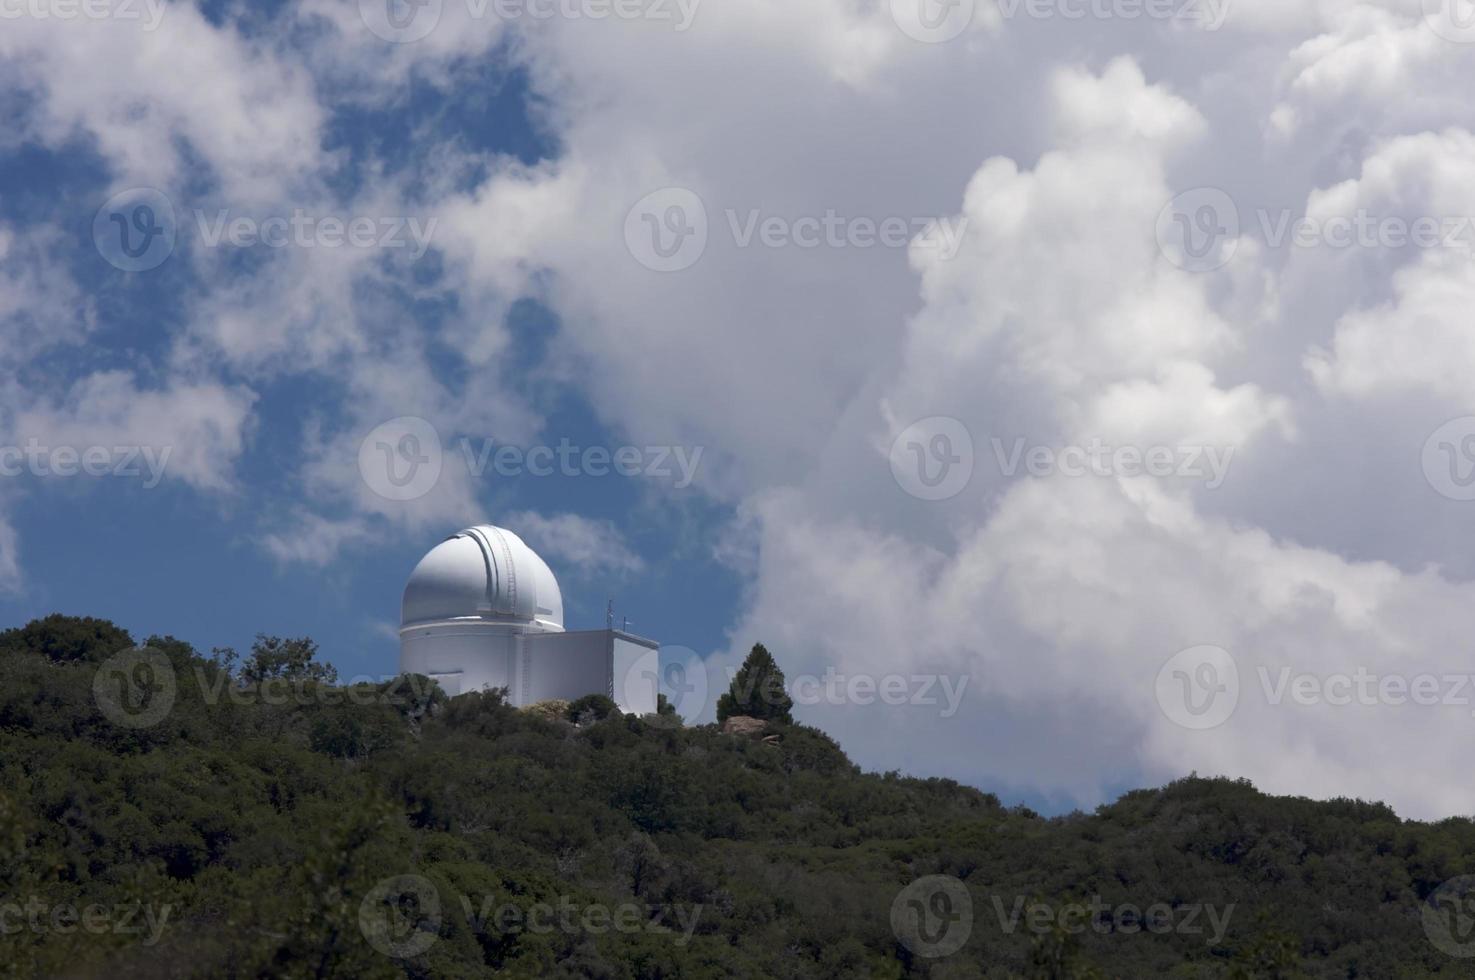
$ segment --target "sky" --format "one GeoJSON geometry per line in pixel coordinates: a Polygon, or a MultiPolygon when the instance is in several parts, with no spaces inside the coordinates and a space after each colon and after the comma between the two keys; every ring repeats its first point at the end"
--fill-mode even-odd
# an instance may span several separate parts
{"type": "Polygon", "coordinates": [[[865,768],[950,777],[1056,813],[1195,772],[1248,778],[1267,792],[1385,800],[1411,818],[1475,813],[1475,792],[1461,767],[1474,723],[1475,336],[1467,317],[1475,292],[1475,2],[1454,0],[308,0],[292,3],[0,0],[0,620],[12,626],[53,611],[110,618],[134,632],[244,650],[256,633],[313,637],[344,676],[394,674],[399,593],[418,557],[457,528],[491,521],[520,533],[559,574],[570,628],[602,626],[607,603],[702,681],[683,712],[699,720],[751,644],[762,640],[789,674],[800,720],[825,728],[865,768]]]}

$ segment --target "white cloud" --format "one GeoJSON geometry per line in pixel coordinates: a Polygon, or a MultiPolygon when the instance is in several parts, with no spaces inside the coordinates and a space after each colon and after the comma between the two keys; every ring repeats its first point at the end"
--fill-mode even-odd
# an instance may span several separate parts
{"type": "Polygon", "coordinates": [[[138,449],[145,463],[151,458],[161,461],[163,478],[176,479],[199,490],[228,491],[236,490],[234,464],[244,450],[254,395],[246,389],[175,379],[158,390],[141,389],[134,378],[124,372],[109,370],[82,378],[60,399],[38,398],[15,410],[9,432],[13,445],[23,447],[34,441],[42,447],[138,449]]]}
{"type": "Polygon", "coordinates": [[[569,513],[543,515],[529,510],[508,515],[500,520],[513,529],[540,553],[586,573],[605,573],[626,574],[640,572],[644,567],[644,562],[629,546],[622,532],[611,521],[597,521],[569,513]]]}
{"type": "MultiPolygon", "coordinates": [[[[1431,301],[1430,255],[1407,269],[1397,256],[1290,256],[1247,240],[1229,270],[1196,276],[1169,263],[1154,236],[1158,214],[1179,189],[1229,180],[1232,165],[1266,170],[1231,187],[1248,204],[1305,200],[1312,215],[1344,209],[1353,172],[1359,194],[1403,207],[1409,186],[1434,186],[1460,166],[1424,168],[1395,140],[1464,111],[1439,94],[1399,105],[1402,88],[1452,73],[1455,53],[1429,39],[1414,12],[1363,5],[1340,27],[1330,7],[1248,5],[1237,26],[1188,61],[1124,56],[1105,40],[1086,56],[1042,30],[990,23],[949,45],[918,45],[886,21],[886,12],[827,2],[785,11],[806,29],[773,32],[776,6],[715,7],[685,36],[622,25],[551,23],[523,33],[520,54],[557,130],[560,158],[531,168],[498,159],[482,185],[441,201],[445,249],[460,297],[484,315],[462,319],[449,333],[467,363],[496,365],[508,342],[502,316],[519,294],[546,300],[562,318],[551,358],[616,427],[640,440],[710,446],[705,487],[746,513],[756,577],[728,662],[754,638],[768,639],[792,670],[951,672],[972,678],[972,700],[958,717],[898,711],[883,726],[854,706],[814,711],[866,761],[1026,786],[1092,803],[1119,781],[1166,778],[1192,768],[1251,776],[1270,790],[1381,796],[1418,815],[1470,807],[1472,801],[1401,767],[1447,719],[1433,711],[1318,712],[1245,703],[1228,726],[1197,739],[1171,726],[1154,699],[1155,672],[1176,651],[1203,642],[1231,649],[1248,676],[1261,664],[1324,672],[1351,663],[1379,672],[1455,667],[1453,631],[1470,589],[1451,578],[1338,553],[1363,550],[1354,519],[1313,547],[1254,525],[1277,488],[1225,491],[1111,478],[1012,479],[980,472],[966,494],[939,506],[906,498],[891,480],[884,452],[897,430],[923,415],[955,415],[976,432],[1059,446],[1091,439],[1229,444],[1250,460],[1275,457],[1323,416],[1322,394],[1362,378],[1457,376],[1460,351],[1419,358],[1359,326],[1366,305],[1320,278],[1387,291],[1403,311],[1431,301]],[[754,211],[790,220],[807,215],[966,219],[960,252],[744,247],[731,224],[754,211]],[[633,204],[671,185],[694,191],[707,209],[709,244],[697,264],[678,274],[649,273],[628,253],[621,229],[633,204]],[[1335,345],[1312,379],[1299,361],[1340,320],[1335,345]],[[1224,81],[1250,66],[1261,77],[1251,86],[1224,81]],[[1361,131],[1324,122],[1344,110],[1361,131]]],[[[614,528],[574,516],[512,515],[541,547],[576,566],[635,567],[614,528]]],[[[489,33],[455,29],[387,57],[448,81],[454,57],[490,44],[489,33]]],[[[324,436],[308,486],[386,518],[390,512],[342,482],[351,436],[324,436]]],[[[1296,448],[1307,480],[1342,485],[1310,441],[1296,448]]],[[[474,499],[454,475],[434,513],[471,507],[474,499]]],[[[344,26],[341,68],[374,50],[344,26]]],[[[425,412],[456,417],[456,396],[436,393],[425,412]]]]}
{"type": "Polygon", "coordinates": [[[55,17],[8,17],[0,37],[0,54],[39,97],[29,115],[33,139],[51,146],[63,145],[80,135],[95,145],[114,171],[114,187],[155,186],[167,190],[183,187],[185,175],[180,139],[209,166],[228,194],[240,204],[275,198],[322,164],[320,131],[324,115],[305,66],[270,49],[268,41],[249,39],[231,27],[214,27],[193,3],[137,4],[135,11],[161,9],[153,30],[148,19],[68,20],[55,17]]]}
{"type": "Polygon", "coordinates": [[[366,521],[354,518],[335,520],[305,510],[299,509],[292,514],[286,529],[267,533],[262,539],[262,547],[277,560],[284,563],[301,563],[320,568],[328,565],[340,556],[346,548],[363,545],[374,538],[366,521]]]}
{"type": "Polygon", "coordinates": [[[1355,274],[1375,263],[1383,268],[1391,294],[1386,300],[1349,308],[1336,322],[1330,350],[1314,349],[1306,363],[1323,390],[1358,397],[1397,392],[1428,392],[1465,406],[1475,394],[1475,344],[1464,326],[1475,290],[1475,191],[1467,177],[1475,161],[1475,137],[1461,128],[1397,138],[1380,147],[1364,161],[1360,175],[1309,196],[1307,215],[1323,224],[1336,216],[1364,214],[1377,221],[1398,220],[1403,240],[1422,231],[1426,243],[1354,248],[1319,263],[1322,272],[1333,260],[1357,269],[1342,274],[1355,274]]]}
{"type": "Polygon", "coordinates": [[[96,323],[95,302],[83,293],[55,257],[60,250],[62,236],[57,229],[46,226],[33,226],[22,230],[0,223],[0,361],[14,365],[55,344],[75,341],[85,336],[96,323]]]}
{"type": "MultiPolygon", "coordinates": [[[[1389,708],[1304,709],[1247,697],[1222,730],[1191,734],[1169,724],[1153,697],[1155,672],[1178,649],[1209,642],[1231,650],[1251,686],[1256,666],[1400,672],[1457,670],[1468,594],[1449,512],[1429,508],[1409,433],[1469,402],[1475,359],[1457,315],[1469,305],[1469,262],[1447,251],[1289,249],[1256,241],[1253,221],[1227,269],[1195,275],[1170,263],[1154,237],[1159,212],[1180,190],[1221,185],[1242,209],[1300,207],[1317,220],[1363,208],[1400,215],[1473,213],[1467,52],[1424,26],[1417,3],[1237,2],[1217,35],[1121,24],[1004,23],[988,15],[948,44],[919,44],[892,23],[888,3],[704,3],[687,33],[660,24],[556,20],[504,29],[452,3],[430,37],[398,46],[373,37],[353,3],[310,3],[297,23],[319,29],[309,48],[212,24],[180,4],[150,38],[21,22],[0,37],[11,75],[43,92],[26,134],[52,147],[84,134],[106,158],[116,184],[177,185],[186,143],[219,179],[205,206],[436,216],[448,281],[424,288],[408,263],[352,250],[288,251],[241,275],[234,255],[185,245],[174,258],[199,279],[162,390],[144,392],[127,373],[93,375],[58,397],[9,386],[15,424],[60,439],[172,439],[187,447],[174,475],[207,492],[229,489],[247,440],[252,385],[295,374],[319,381],[328,407],[303,420],[293,508],[261,540],[278,559],[322,566],[388,528],[416,532],[480,518],[486,493],[455,450],[459,435],[514,443],[542,435],[546,422],[507,379],[508,311],[524,295],[547,303],[560,319],[542,376],[571,385],[631,444],[705,446],[700,486],[739,514],[714,547],[753,576],[724,664],[763,638],[794,673],[932,671],[971,678],[965,711],[808,709],[864,762],[1024,786],[1089,805],[1121,782],[1161,780],[1195,768],[1248,776],[1273,791],[1385,797],[1413,816],[1472,810],[1470,790],[1422,773],[1453,767],[1452,712],[1389,708]],[[410,79],[456,92],[490,57],[525,70],[558,157],[533,166],[440,144],[428,169],[400,180],[366,167],[364,186],[344,199],[322,139],[335,106],[392,107],[410,79]],[[984,467],[990,436],[1055,447],[1090,441],[1230,444],[1236,467],[1224,489],[1103,477],[1012,479],[984,467]],[[957,219],[961,250],[744,245],[733,226],[763,218],[957,219]],[[898,431],[929,415],[954,415],[972,431],[980,465],[966,493],[937,505],[904,495],[885,458],[898,431]],[[356,467],[360,442],[378,423],[409,414],[428,420],[447,449],[437,486],[406,504],[378,496],[356,467]],[[695,192],[707,210],[709,244],[691,269],[663,275],[640,265],[623,236],[632,205],[667,186],[695,192]],[[418,300],[456,310],[433,338],[411,316],[418,300]],[[1342,413],[1376,400],[1376,426],[1342,413]],[[456,182],[482,163],[488,175],[469,190],[456,182]]],[[[42,323],[70,344],[85,334],[88,302],[48,265],[45,231],[0,236],[0,316],[13,325],[0,350],[32,352],[42,323]]],[[[553,558],[593,573],[633,574],[644,566],[613,522],[527,512],[503,518],[553,558]]],[[[0,582],[18,580],[13,530],[0,525],[0,582]]]]}

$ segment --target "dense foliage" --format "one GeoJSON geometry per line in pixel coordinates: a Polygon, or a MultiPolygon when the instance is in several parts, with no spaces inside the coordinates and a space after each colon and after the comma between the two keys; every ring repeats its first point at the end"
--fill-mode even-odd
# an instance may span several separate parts
{"type": "Polygon", "coordinates": [[[769,651],[761,644],[755,644],[732,680],[728,691],[719,698],[716,711],[719,722],[734,716],[743,716],[788,723],[792,721],[791,710],[794,704],[787,690],[784,674],[769,651]]]}
{"type": "Polygon", "coordinates": [[[208,659],[169,637],[150,639],[154,659],[118,662],[132,640],[111,624],[53,617],[0,635],[0,975],[88,977],[1073,977],[1397,977],[1470,975],[1467,965],[1426,936],[1420,904],[1448,879],[1475,870],[1475,824],[1402,822],[1382,804],[1265,797],[1243,781],[1191,779],[1129,795],[1095,812],[1048,820],[951,781],[861,773],[825,735],[803,726],[769,723],[778,743],[683,726],[671,716],[626,717],[592,701],[567,718],[510,709],[496,692],[448,699],[423,677],[344,688],[302,656],[306,642],[259,638],[248,679],[227,652],[208,659]],[[930,959],[902,940],[894,921],[912,882],[936,874],[958,879],[973,912],[965,943],[953,954],[930,959]],[[1181,926],[1188,910],[1207,906],[1225,928],[1142,930],[1123,909],[1163,905],[1181,926]],[[1060,912],[1094,902],[1108,909],[1083,930],[1060,912]],[[139,682],[149,698],[108,700],[110,683],[139,682]],[[149,725],[153,697],[173,702],[149,725]]]}

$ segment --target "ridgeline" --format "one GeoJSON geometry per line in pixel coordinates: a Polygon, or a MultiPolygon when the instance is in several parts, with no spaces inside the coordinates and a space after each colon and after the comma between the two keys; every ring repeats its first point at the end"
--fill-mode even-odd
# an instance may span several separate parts
{"type": "Polygon", "coordinates": [[[727,726],[686,727],[673,715],[623,716],[604,697],[514,710],[495,692],[449,699],[425,677],[343,687],[309,641],[261,637],[245,658],[221,649],[207,657],[167,636],[143,644],[106,621],[54,616],[0,634],[0,975],[115,978],[214,977],[966,978],[985,977],[1455,977],[1475,975],[1475,922],[1461,876],[1475,872],[1475,823],[1409,823],[1379,803],[1265,797],[1244,781],[1193,778],[1127,795],[1095,812],[1048,819],[951,781],[862,773],[824,733],[726,701],[727,726]]]}

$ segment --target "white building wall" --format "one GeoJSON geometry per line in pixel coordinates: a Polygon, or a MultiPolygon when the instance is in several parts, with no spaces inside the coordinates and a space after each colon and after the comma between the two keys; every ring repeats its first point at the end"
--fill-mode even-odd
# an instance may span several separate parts
{"type": "Polygon", "coordinates": [[[624,713],[650,714],[657,712],[657,698],[659,686],[659,648],[651,644],[638,642],[616,632],[612,636],[614,699],[624,713]]]}
{"type": "Polygon", "coordinates": [[[607,694],[626,713],[646,714],[656,712],[659,672],[658,645],[612,630],[561,632],[524,632],[499,624],[467,622],[436,624],[402,630],[400,672],[423,674],[435,679],[449,696],[492,688],[508,688],[508,703],[520,707],[550,699],[574,700],[589,694],[607,694]]]}
{"type": "Polygon", "coordinates": [[[610,694],[611,685],[610,632],[603,630],[532,634],[522,637],[523,660],[525,675],[523,692],[526,704],[552,699],[574,700],[589,694],[610,694]]]}
{"type": "Polygon", "coordinates": [[[515,700],[518,683],[517,658],[518,647],[516,634],[503,629],[448,624],[406,630],[401,637],[401,672],[423,674],[435,679],[449,696],[490,688],[507,687],[515,700]]]}

